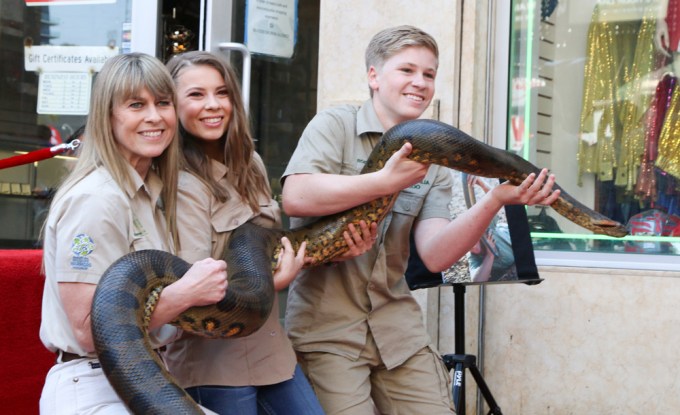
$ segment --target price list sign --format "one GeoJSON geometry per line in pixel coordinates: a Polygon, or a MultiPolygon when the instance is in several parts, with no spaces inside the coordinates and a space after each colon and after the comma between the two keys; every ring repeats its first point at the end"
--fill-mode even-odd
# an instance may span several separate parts
{"type": "Polygon", "coordinates": [[[37,112],[39,114],[82,115],[87,115],[89,110],[89,105],[91,90],[91,75],[86,72],[42,72],[39,78],[38,103],[37,112]]]}

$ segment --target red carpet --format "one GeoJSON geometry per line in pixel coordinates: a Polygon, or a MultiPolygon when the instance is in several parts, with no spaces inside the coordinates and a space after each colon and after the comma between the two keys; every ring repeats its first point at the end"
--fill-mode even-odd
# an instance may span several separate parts
{"type": "Polygon", "coordinates": [[[2,324],[0,331],[0,412],[8,414],[38,414],[38,403],[46,374],[54,363],[55,356],[44,347],[39,338],[39,329],[41,318],[41,306],[44,278],[40,272],[42,257],[42,250],[0,250],[0,317],[2,324]]]}

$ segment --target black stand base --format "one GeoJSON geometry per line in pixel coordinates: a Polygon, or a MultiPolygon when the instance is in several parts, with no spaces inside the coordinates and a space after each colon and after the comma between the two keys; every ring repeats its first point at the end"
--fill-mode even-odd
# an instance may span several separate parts
{"type": "Polygon", "coordinates": [[[469,369],[490,409],[489,414],[502,415],[501,409],[498,405],[493,397],[476,364],[476,356],[464,353],[465,343],[464,339],[465,333],[464,325],[465,319],[465,306],[464,302],[465,284],[453,284],[454,296],[454,314],[455,327],[454,331],[455,347],[455,354],[442,355],[445,364],[449,370],[454,370],[453,374],[452,391],[454,401],[454,405],[457,415],[465,415],[465,369],[469,369]]]}
{"type": "Polygon", "coordinates": [[[442,356],[445,364],[448,370],[453,370],[452,392],[453,396],[454,406],[458,415],[465,415],[465,373],[465,369],[469,369],[490,409],[488,414],[498,415],[502,415],[501,409],[496,402],[488,386],[482,376],[476,364],[476,357],[472,355],[466,355],[448,354],[442,356]]]}

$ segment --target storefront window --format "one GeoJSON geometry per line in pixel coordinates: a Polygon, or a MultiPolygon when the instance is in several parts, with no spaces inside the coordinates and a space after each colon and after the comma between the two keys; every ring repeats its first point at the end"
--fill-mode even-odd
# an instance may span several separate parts
{"type": "MultiPolygon", "coordinates": [[[[0,249],[39,247],[39,234],[53,193],[76,159],[61,156],[5,168],[1,161],[68,141],[85,122],[89,103],[89,88],[98,68],[85,64],[73,66],[75,60],[102,61],[114,54],[138,51],[154,54],[164,61],[173,53],[207,47],[205,41],[244,43],[244,31],[246,2],[242,0],[214,0],[210,8],[203,2],[136,0],[8,0],[0,2],[0,219],[0,249]],[[207,29],[207,21],[219,22],[211,27],[219,36],[207,29]]],[[[283,58],[253,53],[250,87],[250,113],[259,151],[267,166],[275,196],[280,194],[279,178],[304,127],[316,111],[316,72],[318,56],[319,0],[300,0],[295,3],[297,39],[292,56],[283,58]]],[[[240,54],[230,54],[234,68],[240,69],[243,63],[240,54]]]]}
{"type": "MultiPolygon", "coordinates": [[[[24,0],[0,1],[0,161],[67,141],[85,123],[92,77],[108,55],[129,51],[131,30],[131,0],[95,0],[87,2],[62,0],[55,2],[24,0]]],[[[34,247],[38,244],[39,234],[52,192],[74,161],[60,156],[42,161],[0,169],[0,248],[34,247]]]]}
{"type": "Polygon", "coordinates": [[[535,250],[641,255],[654,255],[671,264],[680,254],[680,94],[675,70],[680,54],[680,1],[625,0],[557,1],[522,0],[512,2],[508,109],[507,148],[540,166],[550,168],[563,188],[579,201],[610,218],[626,225],[631,235],[621,238],[595,235],[565,219],[550,209],[529,208],[529,214],[535,250]]]}

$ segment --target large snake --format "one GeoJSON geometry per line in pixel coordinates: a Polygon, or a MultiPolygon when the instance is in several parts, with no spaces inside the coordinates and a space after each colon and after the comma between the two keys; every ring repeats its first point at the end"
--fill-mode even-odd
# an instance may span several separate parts
{"type": "MultiPolygon", "coordinates": [[[[201,410],[165,369],[161,360],[153,350],[147,332],[149,317],[163,288],[180,278],[191,265],[177,257],[161,251],[147,250],[128,254],[112,264],[102,277],[95,293],[91,316],[93,336],[98,357],[106,376],[128,408],[135,414],[201,414],[201,410]]],[[[317,264],[328,262],[348,250],[342,234],[350,223],[356,224],[361,220],[380,222],[388,213],[396,198],[397,194],[381,198],[337,214],[326,217],[309,226],[289,231],[267,229],[248,223],[234,230],[229,240],[224,257],[228,265],[229,283],[226,297],[214,306],[190,308],[172,323],[186,331],[206,337],[219,338],[247,336],[257,330],[268,318],[275,294],[272,279],[272,264],[280,249],[279,238],[285,234],[297,249],[302,241],[307,241],[307,255],[315,258],[317,264]]],[[[531,173],[539,173],[540,169],[515,154],[486,145],[452,126],[432,120],[414,120],[397,125],[385,133],[367,161],[362,173],[374,172],[382,168],[391,155],[408,140],[414,146],[410,158],[425,163],[437,164],[478,176],[505,179],[514,184],[519,184],[531,173]]],[[[551,205],[559,213],[570,220],[596,233],[619,237],[628,234],[624,226],[584,206],[562,190],[559,199],[551,205]]]]}

